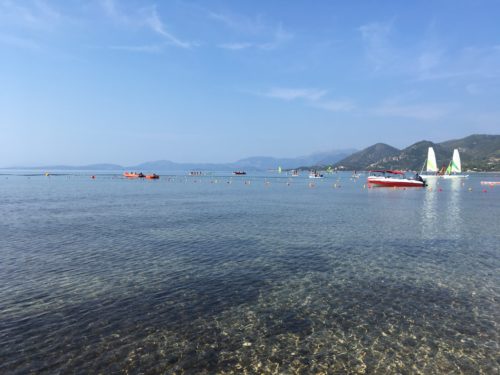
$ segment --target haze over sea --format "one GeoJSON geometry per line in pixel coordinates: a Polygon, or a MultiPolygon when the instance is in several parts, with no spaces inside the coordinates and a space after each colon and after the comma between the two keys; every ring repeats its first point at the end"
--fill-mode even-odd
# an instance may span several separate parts
{"type": "Polygon", "coordinates": [[[1,242],[0,285],[0,372],[5,374],[104,373],[186,373],[190,374],[259,373],[489,373],[499,373],[500,249],[500,188],[479,185],[484,176],[474,175],[465,180],[436,180],[426,189],[364,188],[365,176],[353,181],[348,173],[331,174],[311,185],[306,176],[294,178],[269,172],[238,177],[215,175],[198,177],[162,176],[158,181],[126,180],[117,175],[71,175],[49,176],[4,175],[0,177],[0,220],[1,242]]]}

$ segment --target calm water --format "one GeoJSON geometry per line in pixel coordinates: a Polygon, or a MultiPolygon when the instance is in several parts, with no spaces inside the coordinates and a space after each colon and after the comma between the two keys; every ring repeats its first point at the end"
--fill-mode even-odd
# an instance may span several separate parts
{"type": "Polygon", "coordinates": [[[499,178],[473,176],[465,181],[441,181],[431,189],[363,189],[365,175],[357,183],[344,173],[313,182],[305,178],[279,178],[271,173],[260,176],[224,177],[164,177],[157,181],[124,180],[113,176],[99,176],[93,181],[87,176],[0,176],[0,373],[24,374],[29,373],[188,373],[383,373],[498,373],[500,368],[499,329],[500,319],[500,188],[483,188],[478,181],[499,178]]]}

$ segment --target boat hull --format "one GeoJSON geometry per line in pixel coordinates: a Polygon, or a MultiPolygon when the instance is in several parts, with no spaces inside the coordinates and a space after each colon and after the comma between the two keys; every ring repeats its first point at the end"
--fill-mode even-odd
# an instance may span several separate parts
{"type": "Polygon", "coordinates": [[[367,181],[371,185],[387,187],[424,187],[425,183],[421,181],[416,180],[402,179],[391,178],[381,177],[369,177],[367,181]]]}
{"type": "Polygon", "coordinates": [[[439,176],[445,179],[463,178],[467,178],[470,176],[466,175],[441,175],[443,176],[439,176]]]}

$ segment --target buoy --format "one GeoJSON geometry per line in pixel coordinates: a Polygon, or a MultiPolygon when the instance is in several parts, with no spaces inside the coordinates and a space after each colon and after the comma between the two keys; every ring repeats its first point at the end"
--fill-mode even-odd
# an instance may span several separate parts
{"type": "Polygon", "coordinates": [[[483,193],[486,193],[488,191],[485,189],[483,189],[483,193]]]}
{"type": "Polygon", "coordinates": [[[469,186],[468,191],[471,192],[472,190],[471,186],[470,188],[469,186]]]}
{"type": "Polygon", "coordinates": [[[443,191],[442,188],[439,188],[439,191],[442,192],[443,191]]]}
{"type": "Polygon", "coordinates": [[[93,175],[92,174],[91,179],[95,179],[95,176],[93,175]]]}

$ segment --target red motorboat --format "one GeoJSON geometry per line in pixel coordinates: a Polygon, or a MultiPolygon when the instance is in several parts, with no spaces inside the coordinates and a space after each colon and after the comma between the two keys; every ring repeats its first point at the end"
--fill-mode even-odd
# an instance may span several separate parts
{"type": "Polygon", "coordinates": [[[142,173],[132,172],[124,172],[123,175],[124,177],[129,178],[143,178],[146,176],[142,173]]]}
{"type": "Polygon", "coordinates": [[[375,171],[370,171],[371,175],[368,177],[367,182],[372,185],[378,186],[393,187],[425,187],[426,185],[425,181],[422,177],[417,174],[410,176],[408,172],[401,171],[395,170],[377,170],[375,171]]]}

